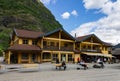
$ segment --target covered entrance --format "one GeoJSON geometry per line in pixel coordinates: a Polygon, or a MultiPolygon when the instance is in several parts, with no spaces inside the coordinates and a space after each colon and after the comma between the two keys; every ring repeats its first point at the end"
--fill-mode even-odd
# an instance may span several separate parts
{"type": "Polygon", "coordinates": [[[43,52],[42,55],[42,61],[45,62],[51,62],[51,53],[49,52],[43,52]]]}
{"type": "Polygon", "coordinates": [[[10,63],[13,64],[17,64],[18,62],[18,54],[14,53],[15,54],[11,54],[10,59],[10,63]]]}
{"type": "Polygon", "coordinates": [[[65,61],[66,63],[66,54],[61,54],[61,62],[65,61]]]}

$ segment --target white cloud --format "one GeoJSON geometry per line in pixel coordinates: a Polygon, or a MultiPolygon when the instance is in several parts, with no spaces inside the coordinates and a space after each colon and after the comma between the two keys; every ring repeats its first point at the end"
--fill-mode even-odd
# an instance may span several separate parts
{"type": "Polygon", "coordinates": [[[69,19],[70,15],[70,13],[69,12],[65,12],[60,16],[64,19],[69,19]]]}
{"type": "Polygon", "coordinates": [[[71,15],[76,16],[78,16],[78,14],[76,10],[73,10],[71,13],[66,11],[67,12],[65,12],[60,16],[64,19],[69,19],[69,18],[71,15]]]}
{"type": "Polygon", "coordinates": [[[120,4],[120,0],[118,0],[115,2],[111,2],[111,0],[99,0],[99,3],[98,0],[82,0],[84,1],[84,5],[86,9],[99,9],[101,13],[103,13],[108,16],[101,18],[98,20],[94,22],[91,22],[85,23],[81,25],[77,28],[72,31],[71,32],[72,36],[73,34],[73,37],[76,32],[77,36],[80,36],[89,34],[93,33],[97,35],[100,39],[106,42],[110,42],[115,44],[119,42],[120,44],[120,10],[119,6],[120,4]]]}
{"type": "Polygon", "coordinates": [[[74,10],[70,13],[73,14],[71,15],[78,16],[78,14],[76,10],[74,10]]]}
{"type": "Polygon", "coordinates": [[[107,1],[108,3],[108,0],[98,0],[100,1],[96,0],[83,0],[84,6],[86,9],[98,9],[102,7],[102,6],[106,4],[107,1]]]}
{"type": "Polygon", "coordinates": [[[47,5],[51,3],[55,4],[56,2],[56,0],[40,0],[43,4],[47,4],[47,5]]]}

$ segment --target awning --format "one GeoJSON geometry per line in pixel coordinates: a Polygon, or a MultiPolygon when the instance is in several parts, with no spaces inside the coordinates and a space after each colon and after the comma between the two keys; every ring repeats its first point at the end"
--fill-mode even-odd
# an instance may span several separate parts
{"type": "Polygon", "coordinates": [[[110,54],[104,54],[104,57],[114,57],[110,54]]]}
{"type": "Polygon", "coordinates": [[[103,54],[99,53],[94,53],[82,52],[84,54],[92,56],[103,56],[103,54]]]}
{"type": "Polygon", "coordinates": [[[98,53],[94,53],[82,52],[84,54],[91,56],[99,56],[110,57],[114,57],[110,54],[106,54],[98,53]]]}

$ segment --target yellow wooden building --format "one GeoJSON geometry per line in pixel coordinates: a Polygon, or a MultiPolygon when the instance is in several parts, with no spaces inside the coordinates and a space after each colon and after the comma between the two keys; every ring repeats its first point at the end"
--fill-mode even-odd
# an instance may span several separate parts
{"type": "Polygon", "coordinates": [[[76,59],[78,57],[83,59],[84,61],[89,62],[93,62],[91,61],[95,60],[96,57],[100,57],[111,58],[112,57],[111,53],[111,49],[112,45],[108,43],[106,43],[99,39],[96,35],[92,34],[88,35],[79,37],[76,38],[76,44],[75,48],[79,53],[76,54],[76,59]]]}
{"type": "Polygon", "coordinates": [[[102,41],[96,36],[93,34],[76,38],[73,37],[63,29],[61,28],[60,28],[48,33],[46,33],[38,32],[25,30],[15,29],[13,31],[10,41],[10,46],[6,51],[5,56],[5,60],[8,64],[15,63],[19,64],[24,63],[33,63],[37,62],[41,63],[42,62],[55,62],[57,58],[58,58],[61,63],[63,61],[68,62],[72,62],[73,60],[76,62],[78,61],[76,60],[79,56],[80,59],[82,57],[87,58],[83,55],[97,56],[101,56],[110,57],[109,50],[111,46],[111,45],[106,43],[102,41]]]}
{"type": "Polygon", "coordinates": [[[74,57],[75,42],[75,38],[73,37],[63,29],[59,28],[61,29],[55,29],[57,30],[44,34],[45,33],[31,31],[25,30],[14,29],[11,38],[10,42],[10,46],[6,52],[5,57],[6,62],[9,64],[14,63],[18,63],[18,64],[22,63],[26,63],[43,62],[55,62],[56,58],[60,58],[59,59],[60,62],[64,60],[64,61],[69,62],[71,62],[73,57],[74,57]]]}

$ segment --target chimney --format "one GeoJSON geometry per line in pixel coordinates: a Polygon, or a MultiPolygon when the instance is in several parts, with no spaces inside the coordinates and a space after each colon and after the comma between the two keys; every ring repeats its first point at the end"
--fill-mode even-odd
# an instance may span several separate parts
{"type": "Polygon", "coordinates": [[[75,34],[75,39],[77,36],[75,32],[75,34]]]}

